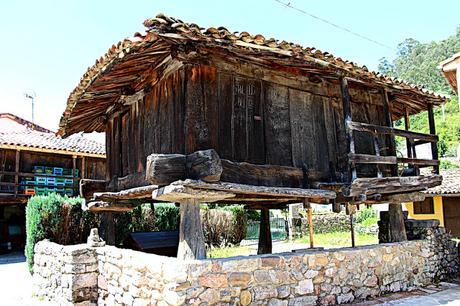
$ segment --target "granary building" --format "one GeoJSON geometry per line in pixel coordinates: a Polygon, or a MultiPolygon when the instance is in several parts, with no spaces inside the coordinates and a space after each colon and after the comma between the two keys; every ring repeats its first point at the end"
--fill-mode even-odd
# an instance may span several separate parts
{"type": "MultiPolygon", "coordinates": [[[[106,184],[102,193],[94,194],[87,209],[104,212],[125,211],[140,203],[169,201],[181,203],[182,241],[199,239],[189,245],[202,244],[202,239],[183,232],[192,230],[199,224],[185,219],[196,218],[196,202],[240,203],[251,209],[262,209],[262,216],[268,216],[268,209],[283,207],[291,203],[330,203],[337,210],[342,203],[353,212],[353,205],[409,201],[418,196],[420,191],[440,184],[433,107],[445,102],[446,98],[416,86],[372,72],[365,67],[314,49],[245,32],[233,33],[222,27],[203,30],[195,24],[187,24],[163,15],[144,21],[147,30],[115,45],[88,70],[70,96],[60,123],[59,134],[66,137],[78,132],[106,132],[107,164],[106,184]],[[430,125],[430,135],[410,131],[408,116],[425,111],[430,125]],[[415,146],[430,142],[432,150],[432,159],[417,159],[415,146]],[[396,154],[395,137],[405,138],[408,145],[404,157],[396,154]],[[393,128],[393,120],[406,119],[406,131],[393,128]],[[420,167],[431,167],[431,173],[420,176],[420,167]]],[[[269,252],[271,247],[261,248],[260,252],[269,252]]]]}
{"type": "Polygon", "coordinates": [[[0,250],[7,251],[13,249],[22,249],[25,241],[25,207],[29,198],[34,195],[43,195],[53,192],[74,197],[79,194],[79,180],[83,178],[100,179],[104,177],[105,171],[105,150],[102,144],[85,138],[78,134],[65,139],[57,136],[51,131],[29,121],[8,113],[0,113],[0,120],[0,250]]]}

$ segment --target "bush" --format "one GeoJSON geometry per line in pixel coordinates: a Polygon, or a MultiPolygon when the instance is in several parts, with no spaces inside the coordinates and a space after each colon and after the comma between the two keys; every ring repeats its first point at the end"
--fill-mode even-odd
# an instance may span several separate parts
{"type": "Polygon", "coordinates": [[[246,230],[247,220],[245,211],[243,207],[238,205],[239,206],[228,206],[215,209],[204,209],[201,214],[202,224],[206,245],[210,247],[220,247],[238,244],[246,237],[246,230]]]}
{"type": "Polygon", "coordinates": [[[26,240],[25,253],[30,272],[32,272],[34,251],[34,247],[37,242],[44,239],[48,239],[60,244],[77,244],[85,241],[91,228],[97,226],[98,222],[97,215],[90,212],[85,212],[81,210],[82,198],[70,198],[53,193],[46,196],[34,196],[29,199],[26,209],[26,240]]]}
{"type": "Polygon", "coordinates": [[[356,216],[355,222],[358,223],[362,223],[369,219],[373,219],[372,220],[377,218],[377,213],[374,209],[370,208],[364,208],[366,209],[359,210],[356,216]]]}

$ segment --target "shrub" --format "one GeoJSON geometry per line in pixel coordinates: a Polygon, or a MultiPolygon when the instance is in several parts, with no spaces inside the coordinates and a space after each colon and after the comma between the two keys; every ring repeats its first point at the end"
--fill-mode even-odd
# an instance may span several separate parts
{"type": "Polygon", "coordinates": [[[204,209],[201,214],[202,224],[206,244],[209,246],[218,247],[233,245],[238,244],[246,237],[246,228],[247,220],[245,211],[242,206],[236,205],[238,206],[228,206],[215,209],[204,209]]]}
{"type": "Polygon", "coordinates": [[[26,209],[26,240],[25,253],[30,272],[32,272],[33,263],[34,247],[37,242],[44,239],[49,239],[57,243],[64,244],[75,244],[84,242],[89,233],[90,228],[98,224],[97,216],[90,212],[84,212],[81,210],[82,198],[70,198],[53,193],[46,196],[34,196],[29,199],[26,209]]]}
{"type": "Polygon", "coordinates": [[[364,208],[366,209],[359,210],[356,216],[355,222],[358,223],[362,223],[366,220],[369,219],[373,219],[377,218],[377,212],[372,208],[364,208]]]}

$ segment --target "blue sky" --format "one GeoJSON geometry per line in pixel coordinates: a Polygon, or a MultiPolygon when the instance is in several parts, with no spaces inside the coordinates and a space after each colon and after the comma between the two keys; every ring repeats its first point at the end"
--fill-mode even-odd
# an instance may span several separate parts
{"type": "MultiPolygon", "coordinates": [[[[381,57],[394,57],[394,51],[368,42],[283,6],[274,0],[254,1],[158,1],[154,0],[110,1],[101,0],[57,1],[46,0],[36,1],[4,1],[0,2],[0,31],[1,35],[0,54],[0,112],[11,112],[30,119],[30,101],[23,96],[24,91],[32,90],[36,91],[36,123],[52,129],[57,129],[58,121],[65,107],[66,99],[88,67],[114,43],[143,29],[142,20],[162,12],[189,22],[194,22],[204,27],[224,25],[231,31],[246,31],[311,46],[369,67],[375,70],[381,57]]],[[[353,1],[318,1],[282,0],[289,1],[292,5],[395,48],[403,39],[411,37],[423,42],[442,39],[452,35],[460,24],[460,1],[453,0],[449,1],[400,0],[372,1],[357,0],[353,1]]]]}

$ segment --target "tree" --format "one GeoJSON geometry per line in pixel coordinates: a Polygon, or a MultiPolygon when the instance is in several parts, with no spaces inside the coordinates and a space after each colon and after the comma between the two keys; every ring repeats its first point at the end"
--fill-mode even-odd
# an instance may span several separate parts
{"type": "MultiPolygon", "coordinates": [[[[460,51],[460,27],[455,34],[444,40],[426,43],[422,43],[412,38],[408,38],[398,45],[397,50],[396,58],[391,61],[386,58],[381,58],[378,68],[379,72],[383,74],[401,79],[413,84],[419,85],[423,85],[428,89],[436,92],[450,95],[453,98],[445,105],[435,109],[436,129],[439,136],[438,148],[441,156],[454,156],[460,139],[460,116],[458,102],[458,98],[453,91],[443,76],[438,66],[440,62],[460,51]]],[[[410,120],[412,130],[426,133],[429,132],[428,122],[426,112],[411,116],[410,120]]],[[[395,123],[401,126],[402,121],[395,123]]]]}

